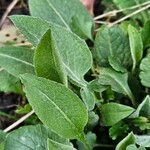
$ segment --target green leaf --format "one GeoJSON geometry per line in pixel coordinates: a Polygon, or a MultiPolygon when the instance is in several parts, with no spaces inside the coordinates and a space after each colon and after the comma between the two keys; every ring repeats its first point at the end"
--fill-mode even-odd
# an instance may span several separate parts
{"type": "Polygon", "coordinates": [[[144,147],[150,147],[150,136],[148,135],[137,135],[135,136],[136,140],[136,144],[137,144],[144,147]]]}
{"type": "Polygon", "coordinates": [[[0,150],[4,150],[5,140],[6,142],[6,133],[4,133],[1,129],[0,131],[0,150]]]}
{"type": "Polygon", "coordinates": [[[89,111],[94,109],[96,100],[96,98],[93,92],[92,92],[86,87],[85,87],[81,89],[80,92],[82,99],[86,106],[89,111]]]}
{"type": "Polygon", "coordinates": [[[107,68],[100,68],[99,73],[100,71],[99,79],[98,79],[100,84],[105,85],[110,85],[113,91],[120,93],[121,93],[128,96],[132,101],[133,105],[135,105],[134,98],[132,93],[129,87],[127,82],[128,78],[128,74],[126,73],[122,74],[124,73],[117,72],[111,69],[107,68]]]}
{"type": "Polygon", "coordinates": [[[138,149],[135,144],[129,144],[131,145],[127,146],[126,150],[138,150],[138,149]]]}
{"type": "Polygon", "coordinates": [[[40,18],[49,22],[52,22],[67,28],[67,29],[71,30],[71,27],[73,27],[73,31],[82,37],[86,36],[86,38],[91,38],[92,35],[91,34],[92,28],[94,23],[93,22],[92,16],[90,16],[90,15],[86,9],[79,0],[64,0],[66,1],[58,0],[45,0],[39,1],[35,0],[31,0],[29,1],[29,5],[30,11],[32,16],[40,18]],[[73,21],[75,17],[80,24],[81,25],[73,23],[73,26],[71,25],[72,21],[73,18],[73,21]],[[76,28],[79,28],[79,30],[76,30],[76,28]],[[82,30],[82,35],[81,33],[82,30]]]}
{"type": "Polygon", "coordinates": [[[14,76],[18,77],[20,73],[21,74],[26,73],[30,73],[34,74],[34,66],[32,60],[33,62],[33,53],[34,51],[30,49],[22,47],[4,46],[6,47],[0,47],[0,66],[6,70],[6,71],[14,76]]]}
{"type": "Polygon", "coordinates": [[[98,125],[99,121],[99,117],[98,114],[97,114],[93,111],[89,111],[88,121],[87,128],[88,126],[88,130],[89,128],[92,129],[97,125],[98,125]]]}
{"type": "Polygon", "coordinates": [[[108,88],[108,86],[102,85],[100,83],[98,79],[96,79],[92,80],[92,81],[88,83],[87,87],[92,91],[100,92],[100,93],[104,91],[108,88]]]}
{"type": "Polygon", "coordinates": [[[112,56],[109,56],[108,60],[110,64],[113,69],[119,72],[123,72],[121,73],[127,72],[127,71],[121,64],[117,58],[112,56]]]}
{"type": "Polygon", "coordinates": [[[127,146],[126,150],[138,150],[138,149],[135,144],[129,144],[131,145],[127,146]]]}
{"type": "Polygon", "coordinates": [[[87,111],[84,105],[81,101],[77,95],[76,95],[70,90],[63,85],[50,80],[34,76],[35,75],[27,74],[23,74],[25,75],[21,75],[21,80],[25,87],[25,92],[30,104],[37,115],[42,122],[55,132],[60,135],[66,138],[75,139],[77,138],[80,139],[85,125],[86,125],[88,117],[87,111]]]}
{"type": "Polygon", "coordinates": [[[143,54],[143,44],[141,36],[137,29],[130,25],[128,27],[128,31],[130,44],[131,54],[133,61],[133,65],[132,70],[134,70],[137,64],[141,59],[143,54]]]}
{"type": "Polygon", "coordinates": [[[147,150],[143,147],[141,146],[137,149],[140,150],[147,150]]]}
{"type": "Polygon", "coordinates": [[[36,150],[47,150],[47,141],[46,143],[47,138],[48,138],[56,142],[62,143],[63,144],[70,145],[69,140],[67,140],[59,136],[53,132],[48,129],[49,128],[42,126],[44,125],[37,125],[33,126],[34,125],[30,126],[25,126],[20,128],[16,130],[11,132],[7,137],[5,147],[6,150],[36,150]]]}
{"type": "Polygon", "coordinates": [[[150,20],[148,20],[145,24],[143,29],[142,30],[141,34],[142,36],[144,47],[145,48],[146,48],[150,47],[150,35],[149,37],[150,31],[150,20]]]}
{"type": "Polygon", "coordinates": [[[87,37],[92,40],[93,40],[92,34],[91,34],[93,23],[94,22],[88,22],[84,19],[86,18],[82,16],[73,16],[71,21],[70,26],[73,32],[78,34],[79,36],[80,37],[84,39],[88,38],[87,37]]]}
{"type": "Polygon", "coordinates": [[[30,105],[28,104],[27,104],[22,107],[17,108],[17,110],[15,112],[18,114],[26,114],[30,112],[31,110],[32,112],[32,109],[30,105]]]}
{"type": "Polygon", "coordinates": [[[135,144],[135,137],[133,133],[132,132],[128,134],[123,140],[119,142],[116,148],[116,150],[126,150],[127,147],[131,144],[135,144]]]}
{"type": "Polygon", "coordinates": [[[55,25],[51,23],[51,24],[43,20],[33,17],[21,15],[14,15],[10,17],[11,20],[19,30],[25,37],[27,40],[35,46],[37,46],[39,43],[42,37],[52,25],[53,26],[55,25]]]}
{"type": "MultiPolygon", "coordinates": [[[[88,143],[90,146],[90,150],[92,150],[94,147],[96,143],[96,135],[94,133],[90,132],[89,131],[86,135],[86,139],[88,143]]],[[[81,141],[77,141],[78,149],[79,150],[88,150],[85,144],[80,142],[81,141]]]]}
{"type": "Polygon", "coordinates": [[[76,150],[73,146],[60,143],[59,143],[56,141],[54,141],[50,139],[48,139],[47,142],[48,146],[48,150],[76,150]]]}
{"type": "Polygon", "coordinates": [[[110,103],[102,105],[100,110],[101,110],[102,121],[105,126],[111,126],[115,124],[121,120],[129,116],[134,110],[134,109],[128,106],[123,105],[121,104],[113,103],[110,103]]]}
{"type": "Polygon", "coordinates": [[[56,43],[51,32],[51,30],[48,30],[41,40],[41,41],[38,46],[34,55],[34,59],[35,69],[38,76],[43,77],[48,79],[53,80],[57,82],[67,84],[67,76],[65,74],[64,69],[62,65],[62,63],[59,52],[58,51],[56,45],[56,43]]]}
{"type": "Polygon", "coordinates": [[[129,129],[128,125],[121,121],[112,126],[109,130],[109,136],[114,140],[118,137],[122,136],[126,133],[127,133],[129,129]]]}
{"type": "Polygon", "coordinates": [[[6,71],[2,69],[0,72],[0,82],[1,80],[0,85],[0,91],[3,92],[8,92],[21,93],[22,91],[22,87],[19,79],[10,74],[6,71]]]}
{"type": "MultiPolygon", "coordinates": [[[[108,27],[103,27],[105,26],[101,27],[96,36],[95,42],[94,45],[94,56],[96,60],[101,67],[109,66],[109,63],[112,62],[112,61],[109,62],[109,57],[114,57],[112,58],[116,59],[116,64],[117,62],[119,67],[120,66],[123,68],[128,68],[132,63],[131,55],[129,45],[129,41],[127,36],[119,26],[115,26],[110,28],[108,27]]],[[[111,65],[114,66],[114,63],[111,65]]]]}
{"type": "Polygon", "coordinates": [[[84,41],[74,34],[63,28],[59,26],[52,24],[51,25],[46,22],[36,18],[24,16],[13,16],[11,18],[16,25],[29,41],[37,45],[39,41],[46,31],[50,28],[51,28],[51,30],[57,45],[56,46],[60,54],[60,56],[63,62],[63,65],[65,69],[68,76],[79,86],[86,86],[86,84],[83,78],[83,77],[91,67],[92,65],[92,57],[91,53],[89,49],[84,41]]]}
{"type": "Polygon", "coordinates": [[[1,129],[0,132],[0,144],[5,141],[6,137],[6,133],[4,133],[1,129]]]}
{"type": "Polygon", "coordinates": [[[134,113],[129,117],[132,117],[130,118],[135,117],[133,118],[138,117],[140,116],[145,117],[149,119],[150,119],[150,96],[149,95],[147,96],[146,97],[143,101],[138,107],[134,113]]]}
{"type": "Polygon", "coordinates": [[[149,55],[143,59],[142,60],[141,64],[140,65],[140,71],[141,69],[140,76],[141,82],[144,86],[149,87],[150,87],[150,55],[149,55]]]}

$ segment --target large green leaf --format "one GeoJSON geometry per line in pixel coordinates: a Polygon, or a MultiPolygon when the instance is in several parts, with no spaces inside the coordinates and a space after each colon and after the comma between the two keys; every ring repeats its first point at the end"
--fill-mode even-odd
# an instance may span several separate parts
{"type": "Polygon", "coordinates": [[[131,54],[133,61],[133,65],[132,70],[134,71],[135,68],[137,64],[141,59],[143,54],[143,44],[141,36],[137,29],[130,25],[128,27],[128,31],[130,44],[131,54]]]}
{"type": "Polygon", "coordinates": [[[150,47],[150,35],[149,37],[150,33],[150,20],[148,20],[145,24],[143,30],[142,28],[142,32],[141,32],[144,46],[144,48],[150,47]]]}
{"type": "Polygon", "coordinates": [[[128,74],[126,73],[122,74],[124,73],[117,72],[111,69],[107,68],[100,68],[99,72],[100,72],[99,78],[98,79],[100,84],[105,85],[110,85],[113,91],[120,93],[121,93],[128,96],[132,101],[132,102],[135,106],[134,98],[132,93],[128,85],[128,81],[127,83],[128,78],[128,74]]]}
{"type": "Polygon", "coordinates": [[[102,121],[105,126],[111,126],[115,124],[121,120],[125,118],[131,114],[134,110],[134,109],[128,106],[123,105],[115,103],[110,103],[102,105],[100,110],[101,110],[102,121]]]}
{"type": "Polygon", "coordinates": [[[50,30],[49,29],[43,37],[41,41],[38,46],[34,55],[34,60],[35,68],[37,75],[42,77],[47,78],[51,80],[62,83],[67,84],[67,79],[66,75],[64,71],[63,64],[61,60],[60,55],[57,49],[55,39],[54,41],[53,35],[52,35],[50,30]]]}
{"type": "Polygon", "coordinates": [[[49,139],[47,140],[48,146],[48,150],[77,150],[71,145],[70,145],[59,143],[56,141],[49,139]]]}
{"type": "Polygon", "coordinates": [[[116,148],[116,150],[126,150],[127,147],[132,144],[135,144],[135,137],[133,133],[132,132],[128,134],[123,140],[119,142],[116,148]]]}
{"type": "Polygon", "coordinates": [[[1,70],[0,73],[0,82],[1,80],[0,85],[0,91],[3,92],[8,92],[21,93],[22,89],[21,91],[22,87],[19,79],[10,74],[6,71],[5,70],[1,70]]]}
{"type": "Polygon", "coordinates": [[[31,73],[34,74],[33,56],[34,51],[30,49],[22,47],[4,46],[6,47],[0,47],[0,66],[3,68],[9,73],[17,77],[18,77],[19,74],[27,73],[31,73]]]}
{"type": "Polygon", "coordinates": [[[112,58],[116,60],[115,64],[116,63],[118,63],[118,66],[121,66],[127,68],[132,65],[131,55],[130,51],[129,42],[128,38],[119,26],[115,26],[110,28],[108,27],[101,27],[101,28],[98,32],[96,36],[94,47],[94,56],[99,65],[104,67],[109,65],[110,62],[110,64],[115,70],[116,64],[114,67],[114,61],[112,65],[111,60],[109,63],[109,57],[114,57],[112,58]]]}
{"type": "Polygon", "coordinates": [[[92,31],[93,23],[92,17],[91,17],[86,9],[79,0],[44,0],[40,1],[34,0],[29,0],[29,6],[31,14],[31,15],[48,21],[48,22],[52,22],[67,28],[68,29],[73,31],[79,35],[81,35],[81,37],[92,38],[91,31],[92,31]]]}
{"type": "Polygon", "coordinates": [[[150,55],[149,55],[143,59],[140,65],[140,71],[141,69],[140,76],[141,82],[144,86],[149,87],[150,87],[150,55]]]}
{"type": "Polygon", "coordinates": [[[25,87],[25,92],[30,104],[41,121],[51,129],[55,132],[67,138],[73,139],[76,138],[80,139],[85,125],[86,125],[88,117],[87,111],[84,105],[77,95],[76,95],[70,90],[63,85],[59,83],[42,78],[29,74],[24,74],[26,75],[21,75],[21,80],[25,87]]]}
{"type": "Polygon", "coordinates": [[[68,145],[72,145],[69,142],[69,140],[67,140],[59,136],[53,132],[48,129],[49,128],[42,126],[44,125],[37,125],[35,126],[25,126],[18,129],[14,131],[9,134],[8,135],[6,140],[5,149],[8,150],[42,150],[47,150],[47,138],[51,139],[52,141],[68,145]]]}
{"type": "MultiPolygon", "coordinates": [[[[131,7],[137,5],[141,4],[150,0],[127,0],[129,1],[123,0],[113,0],[114,4],[116,4],[116,5],[119,9],[123,9],[131,7]]],[[[142,11],[141,13],[134,16],[133,18],[137,18],[141,20],[142,22],[146,22],[149,18],[149,15],[147,11],[142,11]]],[[[125,14],[129,14],[135,11],[135,9],[131,10],[124,11],[125,14]]]]}
{"type": "Polygon", "coordinates": [[[25,16],[13,16],[11,18],[16,25],[29,41],[36,45],[40,42],[39,41],[46,31],[50,28],[51,28],[52,33],[57,45],[56,45],[62,59],[63,63],[63,65],[66,71],[68,76],[79,85],[81,86],[85,86],[85,82],[83,78],[83,77],[87,71],[91,68],[92,64],[92,58],[91,53],[85,42],[77,36],[64,28],[53,24],[49,24],[46,22],[42,20],[36,18],[25,16]]]}

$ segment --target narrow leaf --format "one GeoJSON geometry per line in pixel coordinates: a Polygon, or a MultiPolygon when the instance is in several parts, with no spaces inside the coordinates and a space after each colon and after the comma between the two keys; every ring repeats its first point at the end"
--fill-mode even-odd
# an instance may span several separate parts
{"type": "Polygon", "coordinates": [[[34,60],[35,68],[37,75],[54,81],[62,83],[67,84],[67,78],[65,74],[64,70],[60,56],[60,55],[57,49],[56,44],[50,30],[49,29],[43,37],[38,46],[34,55],[34,60]]]}
{"type": "Polygon", "coordinates": [[[150,87],[150,55],[149,55],[143,59],[140,65],[140,71],[141,69],[140,76],[141,82],[144,86],[149,87],[150,87]]]}
{"type": "Polygon", "coordinates": [[[134,71],[135,68],[137,64],[141,59],[143,54],[143,44],[141,36],[137,29],[130,25],[129,24],[128,31],[130,44],[131,54],[133,61],[133,65],[132,70],[134,71]]]}
{"type": "Polygon", "coordinates": [[[142,30],[141,34],[142,36],[144,47],[145,48],[146,48],[150,47],[150,35],[149,37],[150,33],[150,20],[148,20],[145,24],[143,29],[142,30]]]}
{"type": "Polygon", "coordinates": [[[107,103],[109,104],[105,104],[101,106],[101,109],[102,121],[105,126],[111,126],[115,124],[121,120],[129,116],[134,110],[134,109],[128,106],[122,105],[123,104],[111,103],[107,103]]]}
{"type": "Polygon", "coordinates": [[[21,80],[25,87],[25,92],[30,104],[41,121],[51,129],[58,134],[66,138],[75,139],[75,138],[79,138],[80,139],[85,125],[86,125],[88,117],[87,111],[84,105],[78,97],[78,96],[74,94],[71,90],[68,89],[63,85],[50,80],[34,76],[35,75],[27,74],[23,74],[25,75],[21,75],[21,80]]]}

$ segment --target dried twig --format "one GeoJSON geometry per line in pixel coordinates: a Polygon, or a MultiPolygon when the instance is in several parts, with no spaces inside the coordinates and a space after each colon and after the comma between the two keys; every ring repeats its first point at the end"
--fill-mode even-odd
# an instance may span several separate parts
{"type": "Polygon", "coordinates": [[[15,6],[19,1],[20,0],[13,0],[11,4],[10,2],[10,4],[7,8],[0,21],[0,28],[3,26],[4,22],[6,19],[8,15],[15,6]]]}
{"type": "Polygon", "coordinates": [[[34,114],[34,111],[33,110],[27,114],[19,119],[19,120],[14,123],[5,129],[4,128],[4,132],[8,132],[16,127],[23,122],[33,114],[34,114]]]}
{"type": "Polygon", "coordinates": [[[111,27],[129,18],[147,9],[150,8],[150,3],[149,5],[145,5],[147,6],[140,8],[142,9],[139,9],[128,15],[112,23],[108,23],[110,24],[107,26],[111,27]]]}
{"type": "Polygon", "coordinates": [[[109,16],[116,16],[116,14],[127,10],[131,10],[134,9],[145,6],[146,5],[150,4],[150,1],[147,1],[147,2],[140,4],[130,7],[118,10],[114,10],[103,14],[95,17],[94,20],[102,19],[103,18],[109,16]]]}
{"type": "Polygon", "coordinates": [[[104,25],[108,24],[108,22],[102,21],[95,21],[95,23],[100,24],[104,24],[104,25]]]}

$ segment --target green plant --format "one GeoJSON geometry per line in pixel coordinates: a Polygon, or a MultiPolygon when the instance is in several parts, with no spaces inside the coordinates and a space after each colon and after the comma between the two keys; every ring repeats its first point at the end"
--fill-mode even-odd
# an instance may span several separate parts
{"type": "MultiPolygon", "coordinates": [[[[96,147],[100,147],[105,149],[109,148],[119,150],[141,150],[150,147],[150,96],[150,57],[149,53],[150,43],[150,22],[148,17],[144,15],[149,13],[146,9],[139,16],[131,18],[128,22],[122,22],[111,27],[109,25],[101,26],[94,39],[93,33],[94,31],[94,22],[92,18],[78,0],[44,0],[40,1],[34,0],[30,0],[29,4],[31,16],[25,16],[17,15],[9,17],[25,37],[33,46],[27,48],[11,46],[0,47],[0,60],[2,84],[0,84],[1,90],[7,92],[12,91],[22,94],[24,92],[33,110],[26,118],[35,113],[40,120],[38,125],[25,126],[6,134],[3,132],[8,132],[11,128],[0,132],[0,145],[1,149],[10,150],[28,150],[32,149],[45,150],[72,150],[76,149],[83,150],[89,150],[96,147]],[[94,47],[90,49],[85,42],[87,39],[94,43],[94,47]],[[142,23],[146,21],[145,25],[140,26],[137,21],[137,17],[142,23]],[[115,140],[114,145],[112,141],[108,138],[115,140]],[[24,86],[22,92],[21,82],[24,86]],[[144,19],[140,19],[143,13],[144,19]],[[106,129],[110,134],[105,133],[106,129]],[[13,83],[12,87],[8,86],[13,83]]],[[[121,8],[131,7],[136,4],[130,4],[125,7],[123,3],[119,3],[119,0],[114,0],[114,4],[121,8]]],[[[125,14],[130,13],[126,10],[125,14]]]]}

